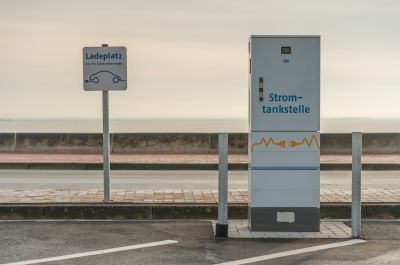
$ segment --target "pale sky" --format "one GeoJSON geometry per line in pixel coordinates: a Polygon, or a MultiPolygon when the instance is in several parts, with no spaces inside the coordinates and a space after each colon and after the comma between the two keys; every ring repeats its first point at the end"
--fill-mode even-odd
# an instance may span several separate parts
{"type": "Polygon", "coordinates": [[[86,46],[98,46],[105,42],[112,46],[126,46],[128,54],[128,91],[110,92],[110,117],[118,118],[247,118],[248,84],[247,63],[248,57],[247,46],[249,35],[255,34],[270,35],[321,35],[321,117],[400,117],[400,79],[400,33],[400,1],[303,0],[283,1],[233,1],[200,0],[196,1],[98,1],[32,1],[0,0],[0,118],[101,118],[101,92],[85,92],[82,87],[82,48],[86,46]]]}

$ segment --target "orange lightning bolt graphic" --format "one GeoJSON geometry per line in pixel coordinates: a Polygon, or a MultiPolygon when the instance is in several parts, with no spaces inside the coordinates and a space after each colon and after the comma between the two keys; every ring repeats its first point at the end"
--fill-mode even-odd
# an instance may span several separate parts
{"type": "Polygon", "coordinates": [[[320,147],[320,145],[316,136],[317,135],[313,135],[309,141],[305,136],[301,142],[294,141],[296,140],[291,140],[288,144],[290,147],[295,148],[296,146],[305,144],[309,147],[311,146],[314,141],[319,151],[320,147]]]}
{"type": "Polygon", "coordinates": [[[279,142],[275,142],[273,138],[271,136],[267,141],[264,137],[258,142],[253,144],[251,150],[253,151],[256,146],[263,145],[266,147],[267,147],[271,144],[279,146],[282,148],[285,148],[285,140],[280,140],[279,142]]]}

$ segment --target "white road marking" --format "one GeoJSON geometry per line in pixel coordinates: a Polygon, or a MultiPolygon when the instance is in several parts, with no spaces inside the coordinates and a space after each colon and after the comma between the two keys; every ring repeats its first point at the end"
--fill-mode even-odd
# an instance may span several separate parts
{"type": "Polygon", "coordinates": [[[261,261],[290,256],[305,253],[329,249],[363,243],[366,241],[360,239],[352,239],[354,240],[350,240],[341,242],[322,245],[304,248],[276,253],[261,256],[250,258],[222,263],[216,265],[236,265],[247,264],[261,261]]]}
{"type": "Polygon", "coordinates": [[[40,263],[56,261],[84,257],[104,254],[124,251],[144,248],[164,245],[176,243],[178,243],[178,241],[172,240],[163,240],[165,241],[160,241],[142,244],[137,245],[133,245],[121,247],[106,249],[94,251],[79,253],[60,256],[40,259],[30,260],[10,263],[0,264],[1,265],[23,265],[36,264],[40,263]]]}

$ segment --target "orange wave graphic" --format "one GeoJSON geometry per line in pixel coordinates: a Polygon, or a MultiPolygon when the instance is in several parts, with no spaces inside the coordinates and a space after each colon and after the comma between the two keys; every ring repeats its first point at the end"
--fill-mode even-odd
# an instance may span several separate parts
{"type": "Polygon", "coordinates": [[[319,151],[320,149],[320,144],[316,136],[317,135],[313,135],[309,141],[307,138],[308,137],[304,137],[302,141],[298,142],[294,140],[292,140],[287,144],[291,147],[294,148],[299,145],[304,145],[305,143],[308,147],[312,147],[311,146],[314,141],[319,151]]]}
{"type": "Polygon", "coordinates": [[[252,146],[251,150],[253,151],[256,146],[263,145],[266,147],[267,147],[271,144],[279,146],[282,148],[285,148],[286,142],[285,144],[285,140],[281,140],[277,142],[276,143],[272,137],[271,137],[267,140],[263,137],[259,142],[252,144],[252,146]]]}

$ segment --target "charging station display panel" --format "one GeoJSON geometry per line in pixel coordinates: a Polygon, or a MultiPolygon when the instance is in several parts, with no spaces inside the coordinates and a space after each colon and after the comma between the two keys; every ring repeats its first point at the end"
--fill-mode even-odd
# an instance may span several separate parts
{"type": "Polygon", "coordinates": [[[320,131],[320,38],[315,36],[306,37],[256,36],[251,36],[250,42],[250,131],[320,131]]]}

